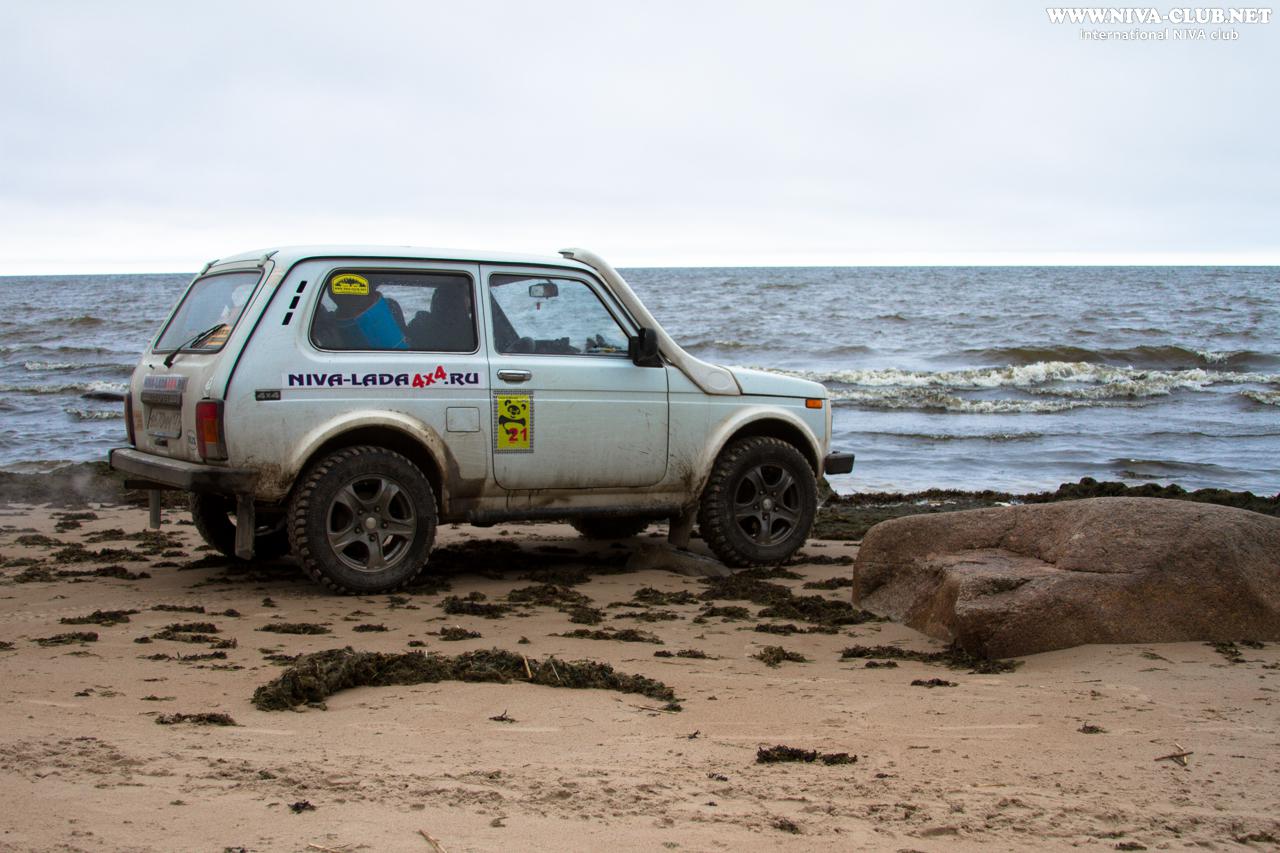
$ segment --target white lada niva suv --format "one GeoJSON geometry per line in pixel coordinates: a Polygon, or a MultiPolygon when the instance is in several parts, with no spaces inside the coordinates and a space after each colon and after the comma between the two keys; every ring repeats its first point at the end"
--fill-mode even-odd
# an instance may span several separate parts
{"type": "Polygon", "coordinates": [[[817,511],[817,477],[852,470],[853,455],[831,452],[831,406],[824,386],[800,379],[709,364],[689,355],[666,333],[617,272],[592,252],[575,249],[544,257],[402,248],[330,246],[277,248],[213,261],[194,279],[135,370],[125,402],[130,447],[112,450],[111,463],[133,487],[152,490],[153,523],[158,523],[159,489],[186,490],[197,528],[210,546],[241,558],[294,555],[310,575],[340,592],[385,592],[407,583],[427,566],[438,523],[568,519],[586,537],[634,536],[655,519],[670,518],[672,543],[686,546],[695,520],[709,548],[730,567],[781,562],[803,545],[817,511]]]}

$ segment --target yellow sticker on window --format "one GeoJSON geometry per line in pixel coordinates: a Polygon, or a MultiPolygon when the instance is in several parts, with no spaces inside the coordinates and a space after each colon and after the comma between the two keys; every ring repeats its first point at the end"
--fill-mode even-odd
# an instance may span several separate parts
{"type": "Polygon", "coordinates": [[[364,277],[359,275],[347,273],[338,275],[332,278],[330,282],[331,292],[335,295],[358,295],[367,296],[369,292],[369,281],[364,277]]]}
{"type": "Polygon", "coordinates": [[[533,402],[530,394],[495,394],[494,400],[495,410],[495,449],[500,452],[533,451],[533,402]]]}

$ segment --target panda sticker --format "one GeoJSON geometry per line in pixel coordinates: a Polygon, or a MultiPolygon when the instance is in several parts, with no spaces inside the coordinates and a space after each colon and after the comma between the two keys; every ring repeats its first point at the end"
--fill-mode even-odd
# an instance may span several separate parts
{"type": "Polygon", "coordinates": [[[495,451],[500,452],[532,452],[534,438],[532,395],[528,394],[495,394],[494,400],[495,422],[495,451]]]}

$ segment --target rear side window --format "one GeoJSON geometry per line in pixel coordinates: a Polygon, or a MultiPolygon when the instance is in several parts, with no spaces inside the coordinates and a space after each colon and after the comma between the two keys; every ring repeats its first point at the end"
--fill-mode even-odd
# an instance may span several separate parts
{"type": "Polygon", "coordinates": [[[191,348],[203,351],[216,351],[222,347],[243,311],[259,280],[261,274],[258,270],[210,275],[199,279],[191,285],[178,309],[158,340],[155,348],[156,352],[170,351],[180,348],[191,348]]]}
{"type": "Polygon", "coordinates": [[[463,352],[476,352],[477,342],[472,280],[464,274],[361,270],[336,270],[328,278],[312,321],[311,339],[318,348],[329,350],[463,352]]]}

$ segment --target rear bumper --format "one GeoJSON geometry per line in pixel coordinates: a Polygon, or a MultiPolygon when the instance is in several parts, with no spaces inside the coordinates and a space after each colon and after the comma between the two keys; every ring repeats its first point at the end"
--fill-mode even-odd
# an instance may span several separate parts
{"type": "Polygon", "coordinates": [[[847,474],[852,472],[856,455],[852,453],[834,452],[827,455],[824,461],[823,468],[823,474],[847,474]]]}
{"type": "Polygon", "coordinates": [[[109,460],[110,467],[136,480],[129,485],[141,488],[166,488],[197,492],[213,492],[231,495],[252,494],[259,478],[259,472],[248,469],[224,468],[176,460],[142,452],[132,448],[115,448],[110,451],[109,460]]]}

